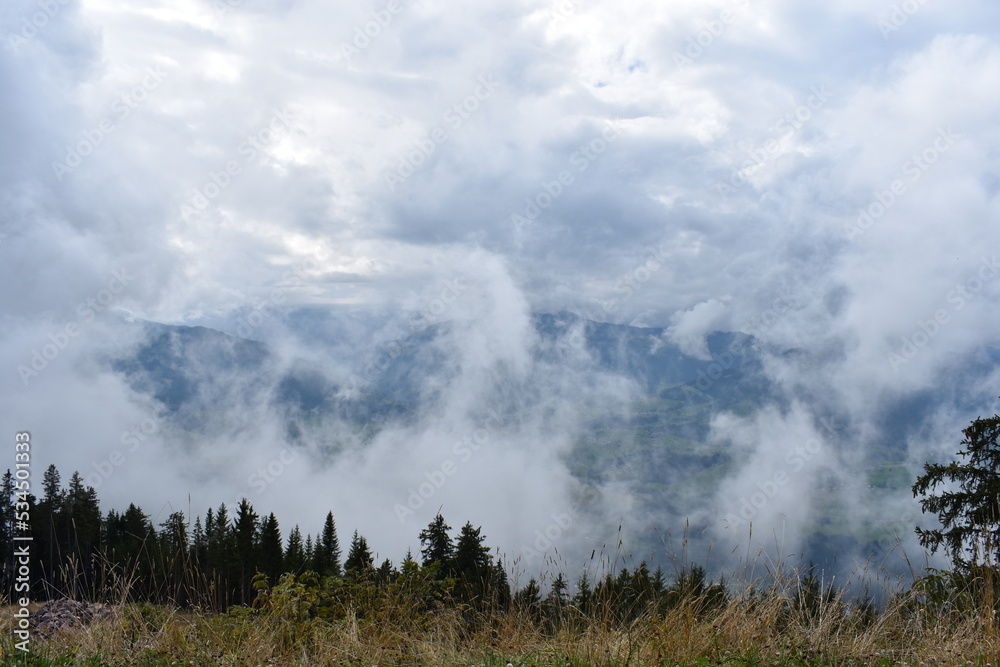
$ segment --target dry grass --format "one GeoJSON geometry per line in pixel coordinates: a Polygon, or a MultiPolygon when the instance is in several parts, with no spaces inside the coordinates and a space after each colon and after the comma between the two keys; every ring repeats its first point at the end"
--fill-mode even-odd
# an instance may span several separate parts
{"type": "MultiPolygon", "coordinates": [[[[386,597],[360,617],[349,608],[337,619],[291,618],[239,608],[225,614],[175,610],[147,605],[120,604],[115,615],[90,627],[35,642],[36,664],[209,665],[503,665],[703,665],[997,665],[1000,652],[996,626],[982,608],[958,612],[945,605],[920,604],[912,595],[898,593],[879,611],[866,616],[857,607],[834,595],[817,601],[807,611],[798,606],[795,585],[791,580],[759,590],[748,586],[718,609],[706,610],[702,600],[688,599],[661,614],[651,610],[626,623],[616,622],[609,610],[598,610],[585,617],[570,606],[559,623],[540,624],[517,612],[475,618],[471,624],[459,609],[447,608],[425,614],[402,608],[386,597]]],[[[11,655],[12,641],[4,640],[4,655],[11,655]]],[[[9,624],[12,610],[3,613],[3,623],[9,624]]]]}

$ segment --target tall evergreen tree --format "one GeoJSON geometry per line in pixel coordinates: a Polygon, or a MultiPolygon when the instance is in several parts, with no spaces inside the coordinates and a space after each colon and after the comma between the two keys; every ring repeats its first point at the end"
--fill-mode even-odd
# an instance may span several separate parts
{"type": "Polygon", "coordinates": [[[491,572],[492,560],[488,547],[484,546],[485,536],[481,536],[481,528],[475,528],[468,522],[460,529],[460,534],[451,559],[451,574],[459,580],[459,595],[464,601],[469,602],[478,601],[480,606],[485,602],[487,581],[491,572]]]}
{"type": "Polygon", "coordinates": [[[565,608],[567,605],[569,597],[566,591],[568,586],[564,576],[560,571],[552,584],[550,591],[544,602],[544,611],[550,622],[556,625],[562,621],[565,608]]]}
{"type": "Polygon", "coordinates": [[[183,512],[175,511],[170,514],[165,522],[161,523],[159,558],[159,571],[163,578],[167,598],[174,603],[180,605],[185,605],[188,599],[186,585],[184,578],[188,565],[187,557],[189,548],[186,522],[183,512]]]}
{"type": "Polygon", "coordinates": [[[238,574],[236,568],[235,549],[235,541],[227,507],[223,502],[214,513],[210,509],[206,516],[205,528],[206,534],[206,564],[204,572],[217,589],[217,595],[216,604],[226,608],[233,600],[229,588],[231,583],[238,574]]]}
{"type": "Polygon", "coordinates": [[[187,551],[188,545],[188,539],[186,522],[183,512],[175,511],[170,514],[165,522],[160,524],[162,529],[160,533],[161,544],[164,546],[164,550],[168,555],[176,556],[187,551]]]}
{"type": "Polygon", "coordinates": [[[9,468],[0,480],[0,559],[0,595],[9,592],[6,587],[8,580],[10,562],[9,558],[13,548],[13,534],[12,530],[15,524],[15,509],[16,505],[15,488],[15,480],[9,468]]]}
{"type": "Polygon", "coordinates": [[[289,535],[286,550],[284,556],[284,569],[289,572],[296,574],[300,573],[305,569],[307,562],[305,550],[299,526],[295,525],[289,535]]]}
{"type": "Polygon", "coordinates": [[[510,606],[512,598],[508,577],[502,561],[503,560],[498,557],[493,567],[491,575],[489,588],[490,592],[490,601],[494,608],[500,611],[507,611],[510,606]]]}
{"type": "Polygon", "coordinates": [[[256,573],[258,558],[258,533],[259,529],[258,516],[247,499],[243,498],[238,505],[233,527],[235,548],[238,599],[241,604],[247,604],[255,597],[251,585],[253,575],[256,573]]]}
{"type": "Polygon", "coordinates": [[[354,578],[362,578],[370,574],[374,567],[373,562],[373,556],[368,546],[366,539],[355,530],[351,542],[349,552],[344,564],[345,573],[354,578]]]}
{"type": "Polygon", "coordinates": [[[277,581],[278,577],[283,571],[283,557],[282,540],[277,519],[272,511],[263,523],[260,532],[260,550],[259,569],[268,577],[268,581],[273,584],[277,581]]]}
{"type": "Polygon", "coordinates": [[[194,525],[192,529],[191,542],[191,560],[199,567],[204,564],[205,560],[207,545],[207,540],[202,522],[200,517],[196,516],[194,525]]]}
{"type": "Polygon", "coordinates": [[[37,504],[32,515],[32,530],[37,554],[41,564],[41,576],[44,582],[55,583],[58,564],[63,556],[62,539],[64,534],[62,528],[63,492],[61,488],[61,476],[54,464],[50,464],[43,474],[43,497],[37,504]]]}
{"type": "Polygon", "coordinates": [[[585,569],[577,581],[577,592],[572,601],[575,606],[585,615],[589,613],[593,594],[588,574],[585,569]]]}
{"type": "Polygon", "coordinates": [[[315,542],[313,549],[313,569],[321,576],[341,576],[340,558],[341,552],[336,531],[336,525],[332,512],[327,513],[322,532],[315,542]]]}
{"type": "Polygon", "coordinates": [[[421,551],[423,558],[422,563],[423,567],[432,567],[435,563],[437,568],[436,579],[443,579],[449,575],[454,548],[451,538],[447,532],[452,528],[446,524],[443,517],[439,512],[427,527],[418,535],[422,546],[421,551]]]}
{"type": "Polygon", "coordinates": [[[61,506],[63,493],[61,489],[61,476],[54,464],[50,464],[43,474],[43,491],[44,493],[42,501],[50,503],[54,507],[61,506]]]}
{"type": "Polygon", "coordinates": [[[94,582],[89,580],[93,567],[93,560],[100,546],[102,522],[102,517],[96,492],[92,487],[85,486],[79,472],[74,472],[71,477],[68,489],[63,498],[63,522],[65,531],[64,550],[66,554],[73,554],[75,562],[80,567],[79,578],[87,586],[93,586],[94,582]]]}
{"type": "Polygon", "coordinates": [[[514,604],[518,610],[537,622],[541,619],[541,593],[539,585],[536,579],[532,576],[527,585],[516,593],[513,600],[514,604]]]}
{"type": "Polygon", "coordinates": [[[306,560],[307,567],[313,571],[317,571],[315,564],[315,548],[312,536],[307,533],[304,548],[305,562],[306,560]]]}
{"type": "Polygon", "coordinates": [[[989,418],[976,418],[963,432],[962,448],[956,454],[960,459],[947,464],[929,463],[924,464],[924,474],[919,476],[912,488],[914,497],[921,496],[920,503],[922,512],[936,514],[941,527],[929,529],[919,527],[915,529],[921,545],[933,553],[942,546],[958,571],[968,573],[975,572],[983,568],[995,571],[1000,561],[1000,457],[1000,414],[989,418]],[[939,487],[944,487],[941,492],[935,493],[939,487]]]}

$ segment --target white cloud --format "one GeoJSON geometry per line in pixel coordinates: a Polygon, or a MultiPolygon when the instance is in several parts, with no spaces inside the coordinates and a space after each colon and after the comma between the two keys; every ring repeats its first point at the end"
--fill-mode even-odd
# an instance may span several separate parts
{"type": "MultiPolygon", "coordinates": [[[[417,461],[430,433],[454,429],[477,401],[477,383],[500,363],[524,374],[531,342],[524,317],[531,310],[602,312],[611,320],[670,326],[670,339],[692,355],[707,357],[704,335],[716,327],[750,330],[765,344],[801,353],[769,360],[767,368],[788,391],[828,396],[833,409],[854,416],[858,433],[872,433],[885,397],[930,388],[960,359],[997,340],[999,282],[987,282],[961,305],[954,294],[1000,246],[997,220],[1000,50],[992,31],[998,8],[983,1],[959,8],[928,5],[884,38],[877,23],[893,6],[850,1],[821,9],[790,2],[628,2],[611,7],[592,2],[488,2],[459,7],[430,0],[404,4],[349,61],[343,51],[384,6],[247,0],[222,13],[200,0],[129,7],[109,2],[70,3],[30,30],[37,2],[17,0],[0,8],[0,78],[7,100],[0,130],[0,263],[2,274],[4,396],[17,396],[17,411],[0,417],[0,431],[41,424],[52,401],[41,388],[24,389],[15,366],[123,267],[137,276],[116,304],[138,316],[172,322],[230,324],[278,289],[287,308],[316,307],[352,313],[351,340],[369,342],[361,331],[399,332],[397,310],[420,309],[440,294],[442,281],[465,275],[470,287],[454,358],[468,383],[445,400],[431,432],[412,434],[417,461]],[[573,178],[530,225],[516,228],[510,219],[565,171],[573,178]],[[385,175],[428,141],[436,127],[448,130],[400,185],[389,189],[385,175]],[[891,361],[941,310],[948,319],[904,364],[891,361]],[[899,180],[905,187],[860,234],[851,234],[852,225],[899,180]],[[447,114],[476,92],[482,76],[497,80],[497,89],[459,117],[447,114]],[[913,155],[931,154],[942,133],[957,137],[924,168],[912,171],[913,155]],[[661,264],[639,283],[631,282],[652,248],[661,264]],[[609,120],[624,128],[615,142],[596,143],[609,120]],[[682,68],[676,59],[693,41],[701,50],[682,68]],[[53,168],[75,152],[81,159],[67,174],[53,168]],[[291,120],[266,133],[279,111],[291,120]],[[822,104],[808,103],[818,88],[829,92],[822,104]],[[198,191],[208,203],[189,211],[198,191]],[[301,268],[321,248],[323,261],[301,268]]],[[[57,364],[67,426],[50,433],[52,459],[69,466],[145,413],[111,377],[99,380],[101,401],[86,397],[75,355],[99,346],[94,333],[57,364]],[[95,440],[81,450],[70,445],[81,431],[95,440]]],[[[790,424],[806,429],[807,415],[755,421],[762,449],[790,424]]],[[[522,452],[481,466],[512,475],[527,461],[522,452]]],[[[289,337],[289,353],[321,356],[289,337]]],[[[478,468],[453,489],[474,488],[480,479],[478,468]]]]}

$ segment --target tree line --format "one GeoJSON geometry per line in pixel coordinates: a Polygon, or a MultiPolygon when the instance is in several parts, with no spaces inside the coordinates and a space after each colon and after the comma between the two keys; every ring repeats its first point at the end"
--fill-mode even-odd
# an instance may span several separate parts
{"type": "MultiPolygon", "coordinates": [[[[223,611],[233,605],[251,605],[282,582],[311,582],[320,590],[339,590],[346,595],[363,587],[377,589],[408,581],[421,580],[425,604],[456,605],[478,610],[508,610],[515,606],[538,620],[561,616],[570,605],[581,610],[615,601],[623,618],[651,604],[667,604],[683,590],[700,594],[707,591],[720,600],[726,596],[723,585],[707,583],[702,568],[692,567],[669,586],[661,569],[651,572],[645,563],[592,583],[585,573],[578,580],[574,597],[570,597],[567,578],[560,572],[545,592],[534,577],[518,590],[513,590],[502,558],[494,556],[480,528],[467,521],[455,534],[440,513],[419,533],[420,561],[409,552],[397,567],[388,558],[377,564],[365,537],[355,530],[343,555],[333,511],[327,513],[319,533],[303,533],[297,524],[284,537],[275,514],[260,515],[246,498],[231,509],[224,504],[190,520],[177,510],[155,527],[148,514],[135,504],[120,512],[113,509],[102,515],[96,491],[75,472],[64,487],[57,467],[50,465],[43,474],[41,499],[28,495],[32,543],[31,598],[41,600],[62,597],[98,600],[122,594],[130,601],[185,606],[197,605],[223,611]]],[[[10,600],[14,581],[15,481],[9,469],[0,481],[0,552],[3,556],[0,588],[10,600]]]]}
{"type": "MultiPolygon", "coordinates": [[[[397,567],[388,558],[377,564],[365,537],[355,530],[343,558],[333,513],[328,511],[321,530],[313,536],[295,526],[284,538],[275,514],[260,516],[245,498],[232,509],[223,504],[190,521],[182,512],[172,512],[157,527],[138,505],[102,514],[96,492],[75,471],[64,488],[58,468],[50,464],[42,478],[42,498],[16,494],[16,480],[9,469],[0,479],[0,590],[9,601],[15,585],[15,534],[24,535],[15,509],[19,500],[28,503],[31,536],[30,595],[35,601],[61,597],[98,600],[112,598],[223,610],[235,605],[274,606],[276,600],[298,600],[309,614],[327,613],[346,600],[357,609],[359,601],[387,592],[414,596],[412,609],[452,606],[479,611],[518,609],[541,623],[563,618],[570,611],[592,616],[596,611],[624,620],[689,599],[710,607],[725,603],[728,592],[723,582],[711,582],[696,564],[682,568],[669,583],[661,569],[651,572],[644,562],[592,582],[585,571],[577,580],[573,596],[564,574],[558,573],[545,593],[536,579],[513,591],[502,559],[493,555],[480,528],[466,522],[455,536],[440,512],[420,534],[420,562],[409,553],[397,567]]],[[[943,547],[955,567],[949,574],[933,570],[916,585],[931,600],[957,588],[993,603],[1000,598],[1000,573],[996,572],[1000,525],[1000,415],[974,421],[966,430],[957,461],[927,464],[912,489],[926,513],[937,515],[940,528],[915,528],[921,543],[932,551],[943,547]]],[[[811,568],[798,585],[805,599],[823,599],[831,593],[818,587],[811,568]]]]}

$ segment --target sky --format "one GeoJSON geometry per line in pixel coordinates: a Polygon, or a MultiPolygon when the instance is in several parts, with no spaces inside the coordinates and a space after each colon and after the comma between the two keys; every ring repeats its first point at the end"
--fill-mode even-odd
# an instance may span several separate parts
{"type": "MultiPolygon", "coordinates": [[[[337,507],[342,534],[367,524],[374,549],[396,559],[441,504],[515,553],[570,509],[569,476],[558,460],[589,405],[627,405],[632,389],[608,377],[584,391],[574,377],[545,377],[556,393],[527,407],[523,423],[490,431],[497,446],[471,460],[401,532],[391,507],[445,459],[434,442],[480,429],[497,368],[534,383],[544,372],[530,367],[529,313],[572,311],[600,321],[660,327],[689,355],[708,357],[705,336],[716,329],[752,333],[769,348],[804,352],[768,358],[768,374],[796,400],[788,410],[717,418],[711,437],[740,451],[745,465],[695,512],[722,517],[787,463],[786,453],[823,434],[807,403],[818,397],[852,420],[853,443],[822,443],[757,519],[767,531],[802,523],[809,512],[789,500],[820,474],[850,475],[888,399],[957,382],[950,372],[998,338],[1000,165],[1000,6],[990,2],[735,0],[601,3],[592,0],[441,2],[433,0],[333,3],[314,0],[145,0],[6,0],[0,10],[0,393],[0,433],[33,432],[38,464],[94,472],[128,432],[145,437],[99,490],[105,508],[138,498],[154,518],[192,503],[196,512],[245,492],[257,464],[282,460],[281,434],[271,422],[215,443],[169,443],[156,408],[93,360],[122,341],[116,317],[212,327],[269,342],[292,355],[332,363],[373,342],[409,334],[412,319],[462,321],[451,352],[464,383],[444,389],[426,419],[317,471],[305,454],[254,500],[260,509],[319,529],[325,511],[302,510],[313,495],[337,507]],[[337,334],[319,351],[285,319],[290,312],[330,313],[337,334]],[[38,370],[24,371],[46,344],[59,348],[38,370]]],[[[909,445],[914,463],[953,453],[959,429],[975,416],[942,408],[930,432],[909,445]]],[[[966,387],[973,408],[990,415],[998,406],[995,376],[966,387]]],[[[608,518],[629,513],[628,490],[608,488],[608,518]]],[[[903,500],[889,514],[912,512],[903,500]]]]}

